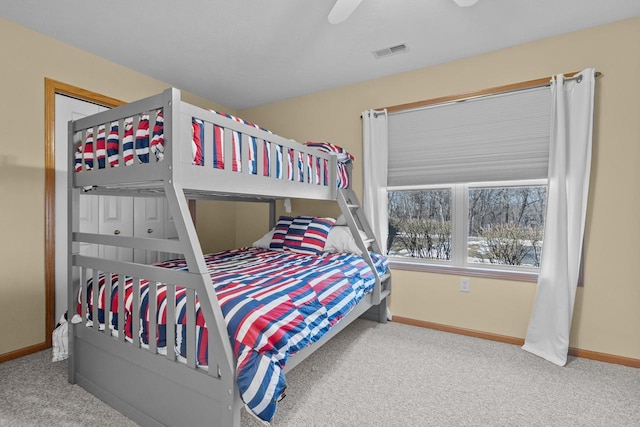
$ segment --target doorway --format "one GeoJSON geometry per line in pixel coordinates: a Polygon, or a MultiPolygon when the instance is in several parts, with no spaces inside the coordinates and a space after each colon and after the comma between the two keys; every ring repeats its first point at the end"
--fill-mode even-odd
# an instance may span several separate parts
{"type": "MultiPolygon", "coordinates": [[[[66,196],[66,177],[68,166],[58,166],[56,160],[56,95],[61,95],[104,108],[112,108],[124,104],[123,101],[50,79],[45,79],[45,298],[46,302],[45,325],[45,347],[51,347],[51,334],[57,320],[57,312],[56,295],[56,270],[61,269],[56,267],[57,241],[66,241],[66,232],[57,229],[56,222],[61,222],[66,223],[66,214],[60,221],[56,221],[56,200],[57,188],[62,188],[62,192],[66,196]],[[58,171],[58,167],[64,168],[58,171]],[[65,233],[61,235],[56,233],[65,233]]],[[[63,141],[65,149],[67,140],[65,129],[63,141]]],[[[66,249],[63,249],[62,254],[57,254],[66,257],[66,249]]],[[[62,268],[66,271],[66,262],[62,268]]],[[[62,305],[66,306],[66,301],[62,301],[62,305]]]]}

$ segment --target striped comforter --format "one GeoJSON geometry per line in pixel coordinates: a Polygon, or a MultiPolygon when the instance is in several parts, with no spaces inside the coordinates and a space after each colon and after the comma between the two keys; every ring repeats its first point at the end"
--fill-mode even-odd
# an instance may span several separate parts
{"type": "MultiPolygon", "coordinates": [[[[223,144],[225,132],[231,131],[232,154],[231,159],[231,170],[235,172],[242,172],[242,149],[247,150],[248,160],[248,174],[258,175],[258,162],[262,162],[264,175],[269,176],[274,172],[276,179],[283,179],[283,161],[288,163],[286,180],[328,185],[328,162],[305,154],[299,151],[296,156],[293,149],[287,149],[280,145],[275,144],[275,171],[272,172],[271,142],[251,136],[242,137],[240,132],[224,128],[218,125],[213,125],[213,143],[212,166],[216,169],[225,169],[223,144]],[[263,144],[262,150],[264,154],[262,160],[258,159],[258,144],[263,144]]],[[[322,151],[336,154],[338,167],[336,183],[338,188],[349,188],[350,182],[349,170],[347,165],[355,160],[353,156],[341,147],[327,142],[308,142],[304,145],[310,146],[322,151]]],[[[192,146],[193,164],[199,166],[205,166],[203,142],[205,138],[205,126],[203,121],[194,117],[192,121],[192,146]]],[[[216,113],[243,124],[271,133],[266,129],[237,117],[211,110],[216,113]]]]}
{"type": "MultiPolygon", "coordinates": [[[[128,118],[123,121],[124,131],[120,136],[120,122],[112,122],[108,128],[104,125],[99,126],[96,135],[90,129],[84,136],[84,143],[79,143],[74,154],[75,171],[98,169],[120,166],[120,147],[122,147],[122,163],[127,166],[137,163],[146,163],[164,160],[164,118],[162,110],[158,110],[128,118]]],[[[242,172],[242,152],[246,150],[248,174],[258,175],[258,162],[262,163],[265,177],[274,172],[277,179],[283,179],[283,162],[288,162],[288,172],[286,180],[328,185],[328,161],[303,154],[276,144],[275,149],[275,159],[271,159],[271,142],[247,135],[243,138],[241,133],[215,124],[212,129],[213,133],[213,150],[206,166],[216,169],[225,169],[224,141],[226,132],[231,132],[232,150],[230,170],[234,172],[242,172]],[[275,161],[275,172],[271,171],[271,161],[275,161]],[[262,159],[257,158],[259,152],[265,153],[262,159]],[[263,151],[258,150],[258,144],[263,144],[263,151]]],[[[350,183],[347,164],[354,161],[354,157],[339,146],[324,142],[309,142],[305,144],[326,152],[335,153],[338,161],[337,188],[348,188],[350,183]]],[[[196,166],[205,166],[205,151],[203,145],[205,138],[205,127],[203,121],[194,117],[192,121],[192,164],[196,166]]],[[[228,114],[211,111],[215,113],[251,127],[272,133],[255,124],[228,114]]]]}
{"type": "MultiPolygon", "coordinates": [[[[287,251],[272,251],[254,248],[243,248],[207,255],[205,258],[226,323],[232,346],[237,362],[237,380],[241,396],[248,408],[263,421],[270,422],[286,386],[283,369],[289,356],[321,338],[332,326],[346,315],[374,286],[375,276],[361,257],[351,254],[325,253],[320,256],[298,254],[287,251]]],[[[184,356],[185,349],[182,338],[185,332],[186,317],[184,289],[176,288],[176,352],[184,356]]],[[[166,346],[165,330],[167,322],[164,310],[166,294],[164,285],[157,284],[158,329],[157,344],[159,348],[166,346]]],[[[196,326],[198,341],[197,364],[207,366],[207,329],[197,304],[196,326]]],[[[146,281],[141,281],[140,315],[141,323],[139,330],[142,342],[148,344],[148,287],[146,281]]],[[[125,277],[125,335],[131,340],[132,278],[125,277]]],[[[118,332],[118,275],[111,276],[112,295],[109,327],[118,332]]],[[[99,323],[104,325],[104,276],[99,277],[99,323]]],[[[382,274],[389,268],[386,258],[372,253],[377,270],[382,274]]],[[[166,268],[186,269],[185,260],[174,260],[156,264],[166,268]]],[[[92,320],[92,284],[90,280],[87,291],[88,317],[92,320]]]]}

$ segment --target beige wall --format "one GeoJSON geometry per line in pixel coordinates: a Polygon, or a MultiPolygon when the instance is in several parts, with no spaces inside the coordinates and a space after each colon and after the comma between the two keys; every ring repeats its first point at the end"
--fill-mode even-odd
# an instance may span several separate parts
{"type": "Polygon", "coordinates": [[[269,220],[269,205],[265,203],[216,201],[205,200],[197,202],[196,219],[196,226],[203,252],[208,253],[245,246],[249,246],[268,231],[270,227],[269,220]]]}
{"type": "MultiPolygon", "coordinates": [[[[640,180],[640,101],[640,57],[637,46],[640,35],[640,17],[441,65],[314,94],[239,112],[242,116],[298,141],[325,140],[341,145],[362,160],[360,113],[365,110],[468,92],[593,67],[605,74],[597,82],[593,158],[585,252],[584,287],[578,290],[570,345],[581,349],[640,359],[640,281],[633,271],[637,255],[637,243],[640,239],[638,184],[640,180]]],[[[530,283],[472,278],[470,294],[458,292],[459,277],[394,270],[391,310],[395,315],[513,337],[524,338],[535,293],[535,284],[530,283]]],[[[361,191],[361,162],[355,161],[354,170],[356,191],[361,191]]],[[[295,201],[296,211],[309,208],[303,201],[295,201]]]]}
{"type": "MultiPolygon", "coordinates": [[[[0,54],[3,58],[0,71],[0,223],[4,225],[0,250],[0,355],[42,343],[45,339],[44,225],[44,80],[48,78],[122,100],[129,101],[159,93],[169,85],[56,41],[0,18],[0,54]]],[[[183,98],[189,102],[204,107],[236,113],[218,104],[194,95],[185,93],[183,98]]]]}
{"type": "MultiPolygon", "coordinates": [[[[578,290],[571,345],[583,349],[640,359],[640,285],[632,270],[635,260],[635,246],[640,237],[638,192],[640,137],[640,79],[640,59],[636,45],[640,37],[640,18],[629,20],[421,70],[354,85],[240,112],[240,116],[256,121],[275,132],[302,142],[309,140],[327,140],[343,146],[362,160],[360,113],[364,110],[466,92],[594,66],[605,75],[597,83],[594,153],[585,251],[585,287],[578,290]]],[[[0,175],[1,219],[5,229],[0,254],[0,355],[44,341],[44,81],[46,77],[126,101],[158,93],[168,85],[0,19],[0,52],[5,60],[0,68],[0,175]]],[[[471,294],[458,293],[458,277],[395,270],[392,309],[396,315],[515,337],[524,337],[535,291],[535,284],[471,278],[471,294]]],[[[269,227],[255,219],[259,209],[252,205],[211,202],[198,204],[198,228],[207,227],[204,249],[216,250],[250,243],[269,227]],[[207,221],[215,215],[223,221],[207,221]]],[[[336,213],[335,207],[294,200],[295,212],[327,215],[336,213]]],[[[237,113],[196,96],[185,93],[186,101],[202,106],[237,113]]],[[[354,185],[358,193],[362,187],[361,164],[357,161],[354,168],[354,185]]]]}
{"type": "Polygon", "coordinates": [[[210,253],[228,249],[235,246],[236,219],[235,221],[236,209],[234,203],[208,200],[198,200],[196,203],[196,225],[202,249],[204,253],[210,253]]]}

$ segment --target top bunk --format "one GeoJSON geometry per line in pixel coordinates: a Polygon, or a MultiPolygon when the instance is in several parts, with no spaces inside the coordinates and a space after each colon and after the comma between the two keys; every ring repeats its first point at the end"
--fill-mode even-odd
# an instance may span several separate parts
{"type": "Polygon", "coordinates": [[[252,123],[228,115],[197,107],[182,101],[179,90],[171,87],[160,94],[77,120],[69,122],[69,140],[72,145],[70,187],[98,194],[137,195],[156,195],[165,193],[168,185],[181,190],[190,198],[221,198],[265,200],[280,198],[300,198],[326,200],[336,200],[338,187],[347,188],[347,172],[339,171],[337,156],[329,150],[319,150],[314,144],[306,145],[277,135],[252,123]]]}

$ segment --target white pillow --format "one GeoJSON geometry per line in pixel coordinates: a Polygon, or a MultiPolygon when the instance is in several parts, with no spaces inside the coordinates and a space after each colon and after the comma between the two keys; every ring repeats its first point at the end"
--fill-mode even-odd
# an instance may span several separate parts
{"type": "MultiPolygon", "coordinates": [[[[358,247],[348,226],[338,226],[334,225],[331,229],[328,235],[324,250],[325,252],[329,252],[352,253],[358,255],[362,255],[362,251],[358,247]]],[[[367,239],[365,233],[360,230],[360,234],[363,240],[367,239]]]]}
{"type": "Polygon", "coordinates": [[[275,231],[275,227],[265,234],[265,235],[255,242],[253,244],[254,247],[262,249],[269,249],[272,238],[275,231]]]}

